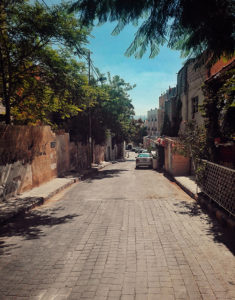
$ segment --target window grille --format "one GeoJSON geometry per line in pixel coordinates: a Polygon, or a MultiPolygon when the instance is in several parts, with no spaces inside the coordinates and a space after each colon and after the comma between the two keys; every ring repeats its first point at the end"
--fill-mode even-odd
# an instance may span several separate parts
{"type": "Polygon", "coordinates": [[[222,207],[226,210],[232,215],[235,216],[235,170],[204,160],[201,162],[203,162],[205,169],[204,179],[200,186],[202,191],[211,199],[216,202],[222,207]]]}

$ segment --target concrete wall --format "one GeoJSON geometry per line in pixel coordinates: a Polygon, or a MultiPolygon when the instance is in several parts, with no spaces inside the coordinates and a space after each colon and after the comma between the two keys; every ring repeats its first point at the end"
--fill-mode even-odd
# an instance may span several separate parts
{"type": "Polygon", "coordinates": [[[173,176],[186,176],[190,174],[190,159],[181,155],[175,154],[173,154],[172,157],[172,167],[171,172],[173,176]]]}
{"type": "Polygon", "coordinates": [[[109,133],[106,139],[106,144],[105,157],[105,161],[108,161],[113,160],[112,149],[112,140],[111,133],[109,133]]]}
{"type": "Polygon", "coordinates": [[[112,137],[109,133],[106,139],[106,147],[104,148],[105,152],[104,159],[106,161],[114,161],[117,159],[119,159],[124,158],[125,152],[124,142],[122,143],[113,145],[112,142],[112,137]]]}
{"type": "Polygon", "coordinates": [[[185,176],[190,174],[190,159],[187,157],[185,157],[174,152],[172,144],[174,143],[174,141],[172,142],[169,140],[168,140],[165,147],[164,148],[165,159],[164,162],[164,169],[169,173],[174,176],[185,176]]]}

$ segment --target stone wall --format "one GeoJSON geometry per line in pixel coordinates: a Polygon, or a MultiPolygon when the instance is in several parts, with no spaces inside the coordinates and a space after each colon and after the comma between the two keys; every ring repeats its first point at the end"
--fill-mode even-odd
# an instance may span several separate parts
{"type": "MultiPolygon", "coordinates": [[[[67,172],[73,170],[77,171],[89,168],[91,163],[91,151],[89,145],[78,142],[70,142],[69,134],[62,130],[53,132],[49,126],[20,126],[0,125],[0,200],[31,189],[44,183],[49,181],[55,177],[62,176],[67,172]]],[[[112,145],[111,135],[107,142],[109,146],[103,145],[93,145],[93,162],[98,164],[105,160],[114,160],[123,156],[123,145],[112,145]]]]}
{"type": "Polygon", "coordinates": [[[72,142],[71,142],[69,146],[70,148],[70,169],[73,170],[79,170],[88,168],[90,165],[89,155],[90,155],[89,145],[84,144],[77,142],[78,143],[72,142]]]}
{"type": "Polygon", "coordinates": [[[180,99],[182,103],[181,116],[182,117],[181,130],[182,132],[184,129],[184,122],[190,121],[194,119],[198,125],[203,125],[203,118],[199,110],[199,105],[203,104],[204,96],[201,88],[207,76],[207,70],[204,65],[199,68],[195,69],[194,67],[195,61],[190,59],[178,73],[177,80],[177,94],[180,99]],[[198,111],[194,113],[193,110],[193,100],[198,96],[198,111]]]}
{"type": "Polygon", "coordinates": [[[36,127],[30,126],[22,126],[0,125],[0,198],[17,193],[23,192],[50,180],[51,179],[57,176],[57,165],[56,150],[55,146],[56,142],[56,135],[51,130],[49,126],[40,126],[36,127]]]}
{"type": "Polygon", "coordinates": [[[105,160],[105,149],[106,147],[102,145],[94,145],[93,152],[93,162],[96,164],[98,164],[105,160]]]}
{"type": "Polygon", "coordinates": [[[56,145],[57,165],[57,173],[58,175],[62,175],[66,172],[70,170],[70,140],[69,133],[65,133],[64,131],[59,131],[57,132],[56,133],[56,145]]]}
{"type": "Polygon", "coordinates": [[[188,112],[188,117],[187,121],[193,120],[194,119],[197,123],[199,125],[203,125],[203,118],[199,110],[199,106],[203,104],[204,98],[202,87],[206,79],[207,73],[207,69],[203,66],[195,70],[194,67],[194,63],[192,63],[188,65],[187,75],[188,83],[188,112]],[[198,111],[194,115],[193,110],[193,98],[196,98],[194,97],[198,97],[198,111]]]}

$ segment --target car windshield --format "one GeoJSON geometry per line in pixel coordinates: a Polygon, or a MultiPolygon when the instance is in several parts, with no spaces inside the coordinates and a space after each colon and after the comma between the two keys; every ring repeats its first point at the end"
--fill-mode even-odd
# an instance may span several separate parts
{"type": "Polygon", "coordinates": [[[151,157],[151,154],[147,153],[141,153],[143,154],[139,154],[138,157],[151,157]]]}

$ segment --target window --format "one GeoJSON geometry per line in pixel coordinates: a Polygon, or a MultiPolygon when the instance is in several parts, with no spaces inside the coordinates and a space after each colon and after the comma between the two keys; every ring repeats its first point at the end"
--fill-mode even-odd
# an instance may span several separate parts
{"type": "Polygon", "coordinates": [[[194,118],[196,112],[197,114],[198,110],[198,96],[194,97],[192,99],[192,118],[194,118]]]}

